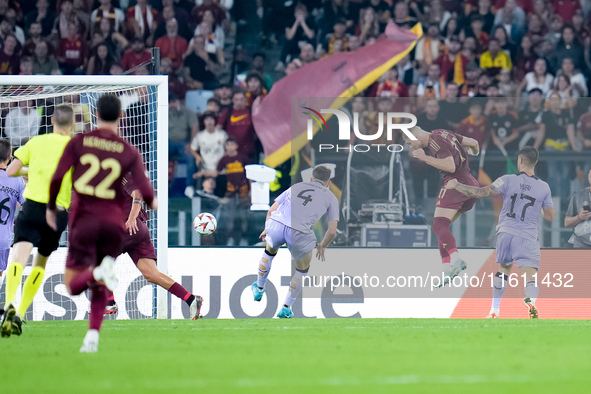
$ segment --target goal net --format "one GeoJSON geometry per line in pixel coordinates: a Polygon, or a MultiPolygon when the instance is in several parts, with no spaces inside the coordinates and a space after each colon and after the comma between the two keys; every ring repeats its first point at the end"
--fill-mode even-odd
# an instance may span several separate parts
{"type": "MultiPolygon", "coordinates": [[[[61,104],[71,104],[75,114],[75,133],[85,133],[96,127],[96,103],[101,95],[108,93],[117,95],[121,99],[123,115],[120,121],[120,135],[137,148],[142,155],[149,178],[159,197],[159,211],[149,211],[148,225],[153,243],[157,249],[158,265],[162,272],[167,273],[166,255],[168,243],[167,199],[168,155],[168,85],[166,76],[42,76],[3,77],[0,92],[1,137],[9,139],[14,151],[36,135],[50,133],[54,130],[51,121],[55,107],[61,104]]],[[[65,263],[68,243],[66,231],[61,240],[60,247],[49,259],[43,284],[24,320],[78,320],[87,318],[90,304],[87,294],[72,296],[68,294],[64,282],[65,263]]],[[[128,255],[124,254],[118,258],[116,268],[119,284],[114,293],[119,311],[110,317],[119,319],[168,318],[168,299],[166,291],[157,290],[155,285],[149,284],[137,269],[128,255]]],[[[31,271],[31,261],[37,253],[34,249],[31,260],[23,272],[22,285],[31,271]]],[[[20,301],[22,287],[17,291],[16,302],[20,301]]],[[[4,296],[4,283],[0,290],[4,296]]]]}

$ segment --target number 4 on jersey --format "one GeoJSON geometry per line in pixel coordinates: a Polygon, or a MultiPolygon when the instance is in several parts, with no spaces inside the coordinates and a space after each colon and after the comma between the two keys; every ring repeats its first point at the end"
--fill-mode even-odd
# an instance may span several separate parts
{"type": "Polygon", "coordinates": [[[314,192],[314,189],[304,189],[306,190],[302,190],[297,196],[299,198],[304,200],[303,203],[304,207],[305,206],[310,202],[312,201],[312,196],[308,194],[309,195],[307,195],[303,193],[310,192],[314,192]]]}

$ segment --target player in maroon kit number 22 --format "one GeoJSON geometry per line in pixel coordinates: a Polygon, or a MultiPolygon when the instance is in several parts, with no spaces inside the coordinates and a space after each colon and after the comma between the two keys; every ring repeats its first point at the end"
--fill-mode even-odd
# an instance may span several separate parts
{"type": "Polygon", "coordinates": [[[97,111],[98,119],[97,128],[89,133],[76,135],[66,146],[50,185],[50,195],[46,213],[48,226],[56,229],[56,200],[64,175],[72,168],[73,200],[71,205],[69,227],[69,248],[66,262],[65,283],[70,294],[77,295],[88,289],[91,290],[91,304],[89,316],[89,329],[84,339],[80,352],[98,352],[99,331],[103,320],[103,313],[107,304],[108,292],[114,290],[118,282],[114,272],[115,258],[120,254],[125,229],[124,212],[126,194],[123,188],[122,181],[124,174],[130,173],[146,204],[153,209],[157,209],[157,203],[154,197],[154,191],[145,174],[145,169],[139,152],[118,135],[118,127],[121,110],[120,100],[114,95],[107,94],[100,97],[97,103],[97,111]]]}
{"type": "Polygon", "coordinates": [[[478,182],[470,172],[467,155],[477,156],[479,152],[479,145],[477,141],[471,138],[461,136],[448,130],[438,129],[430,133],[423,130],[417,126],[408,130],[418,139],[411,141],[405,133],[404,139],[411,147],[411,156],[439,170],[444,175],[444,182],[437,199],[432,228],[438,239],[438,244],[442,261],[445,266],[442,286],[444,286],[466,268],[466,263],[460,257],[456,247],[456,242],[449,226],[463,213],[471,209],[475,203],[477,199],[467,197],[456,190],[445,190],[445,184],[451,179],[457,178],[459,182],[472,186],[480,186],[478,182]],[[423,148],[428,148],[431,156],[427,156],[423,148]]]}

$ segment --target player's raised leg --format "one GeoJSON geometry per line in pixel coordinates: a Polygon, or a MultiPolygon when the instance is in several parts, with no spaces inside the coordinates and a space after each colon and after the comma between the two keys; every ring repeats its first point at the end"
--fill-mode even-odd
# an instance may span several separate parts
{"type": "Polygon", "coordinates": [[[433,225],[432,227],[437,237],[440,254],[444,268],[444,280],[443,285],[445,285],[459,274],[463,270],[467,268],[465,261],[461,258],[456,245],[456,241],[451,231],[450,225],[461,215],[456,209],[436,207],[435,211],[433,225]]]}
{"type": "Polygon", "coordinates": [[[203,301],[201,296],[192,294],[175,280],[159,271],[156,265],[155,259],[142,258],[137,261],[137,267],[148,282],[153,283],[169,291],[173,295],[186,302],[190,309],[190,314],[193,320],[200,318],[200,312],[203,301]]]}
{"type": "Polygon", "coordinates": [[[13,332],[13,327],[15,335],[20,335],[22,331],[22,324],[20,316],[17,316],[17,311],[14,302],[17,290],[21,283],[24,266],[27,262],[33,247],[33,244],[29,242],[19,242],[13,245],[13,261],[6,271],[5,305],[4,307],[5,311],[0,328],[0,335],[3,337],[9,337],[13,332]]]}

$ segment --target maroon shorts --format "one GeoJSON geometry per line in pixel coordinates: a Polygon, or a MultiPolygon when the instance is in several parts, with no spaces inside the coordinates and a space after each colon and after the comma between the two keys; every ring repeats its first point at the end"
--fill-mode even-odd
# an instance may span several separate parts
{"type": "Polygon", "coordinates": [[[115,258],[120,254],[122,244],[123,230],[122,226],[116,223],[101,221],[92,216],[83,216],[74,219],[70,226],[68,255],[66,262],[66,267],[70,269],[81,270],[92,268],[100,264],[105,255],[115,258]]]}
{"type": "MultiPolygon", "coordinates": [[[[446,190],[445,187],[446,181],[441,188],[436,201],[436,207],[446,208],[451,209],[455,209],[460,213],[464,213],[468,211],[473,207],[477,200],[477,199],[468,197],[456,190],[446,190]]],[[[481,186],[476,179],[472,178],[472,182],[468,183],[471,186],[481,186]]]]}
{"type": "Polygon", "coordinates": [[[141,220],[137,219],[138,231],[135,235],[129,235],[128,231],[123,237],[123,243],[121,253],[127,253],[136,265],[140,259],[144,258],[153,260],[157,259],[155,252],[155,250],[150,237],[150,233],[146,223],[141,220]]]}

